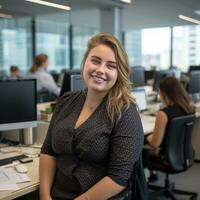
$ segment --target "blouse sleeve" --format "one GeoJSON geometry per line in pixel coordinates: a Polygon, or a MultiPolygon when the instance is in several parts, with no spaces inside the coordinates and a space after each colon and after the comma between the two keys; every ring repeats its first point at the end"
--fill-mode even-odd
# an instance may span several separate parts
{"type": "Polygon", "coordinates": [[[52,140],[53,128],[56,122],[56,121],[58,114],[63,106],[63,105],[66,101],[71,95],[70,94],[72,93],[69,92],[65,93],[62,97],[61,96],[58,100],[55,107],[51,121],[49,126],[45,140],[41,149],[41,153],[43,154],[47,154],[55,157],[58,155],[53,151],[52,144],[52,140]]]}
{"type": "Polygon", "coordinates": [[[141,120],[135,106],[131,104],[128,108],[123,111],[122,116],[118,122],[116,124],[111,136],[110,150],[108,170],[108,175],[112,180],[121,185],[126,186],[127,186],[128,183],[133,173],[134,164],[138,159],[142,150],[144,141],[144,135],[141,120]]]}

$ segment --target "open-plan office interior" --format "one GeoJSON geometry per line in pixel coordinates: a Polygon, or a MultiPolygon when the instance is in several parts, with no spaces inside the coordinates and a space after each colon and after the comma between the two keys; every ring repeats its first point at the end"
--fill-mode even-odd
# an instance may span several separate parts
{"type": "MultiPolygon", "coordinates": [[[[48,55],[48,71],[60,89],[59,97],[67,91],[85,90],[85,86],[81,76],[80,68],[82,59],[87,46],[88,39],[100,32],[107,32],[117,37],[123,45],[128,55],[131,72],[131,80],[134,84],[132,93],[136,100],[140,111],[144,133],[149,134],[154,131],[155,117],[154,113],[158,111],[162,106],[158,93],[157,83],[164,77],[173,76],[179,80],[189,95],[191,102],[195,108],[196,119],[193,129],[191,138],[194,151],[194,162],[185,172],[177,173],[171,177],[178,189],[192,191],[198,194],[198,200],[200,196],[200,95],[200,0],[194,0],[126,0],[35,0],[0,0],[0,124],[0,166],[11,164],[9,158],[16,157],[13,161],[19,159],[23,160],[28,158],[27,165],[28,170],[27,177],[22,177],[11,184],[4,184],[0,179],[0,199],[4,200],[15,199],[38,199],[39,177],[38,167],[39,163],[38,155],[46,134],[57,99],[56,95],[36,94],[37,81],[27,79],[35,56],[41,54],[48,55]],[[20,72],[20,81],[11,78],[10,72],[11,66],[16,66],[20,72]]],[[[158,180],[155,184],[164,186],[165,175],[160,171],[158,180]]],[[[188,196],[181,195],[176,198],[182,200],[189,199],[188,196]]],[[[10,172],[0,170],[0,177],[10,172]]],[[[168,199],[161,195],[152,199],[168,199]]],[[[196,200],[196,195],[190,198],[196,200]]]]}

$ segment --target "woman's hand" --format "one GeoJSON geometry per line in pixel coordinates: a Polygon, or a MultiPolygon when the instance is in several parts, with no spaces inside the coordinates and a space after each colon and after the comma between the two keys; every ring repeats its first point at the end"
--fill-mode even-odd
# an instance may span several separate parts
{"type": "Polygon", "coordinates": [[[89,199],[85,193],[83,193],[83,194],[74,199],[75,200],[89,200],[89,199]]]}

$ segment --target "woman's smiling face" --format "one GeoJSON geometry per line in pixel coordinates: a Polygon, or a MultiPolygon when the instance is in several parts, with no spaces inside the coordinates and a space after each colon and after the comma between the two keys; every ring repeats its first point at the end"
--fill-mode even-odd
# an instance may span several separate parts
{"type": "Polygon", "coordinates": [[[90,90],[101,92],[107,94],[112,87],[113,87],[117,80],[118,73],[117,72],[117,65],[115,56],[113,50],[109,47],[105,45],[101,44],[91,49],[90,53],[89,53],[84,65],[83,72],[83,77],[89,91],[90,90]]]}

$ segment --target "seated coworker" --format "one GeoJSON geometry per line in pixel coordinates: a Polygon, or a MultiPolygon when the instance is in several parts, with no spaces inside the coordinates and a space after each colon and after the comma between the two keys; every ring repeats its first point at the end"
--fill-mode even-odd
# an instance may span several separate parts
{"type": "Polygon", "coordinates": [[[37,81],[37,92],[41,92],[45,91],[55,95],[58,96],[59,96],[60,92],[60,89],[56,84],[51,74],[47,72],[48,64],[48,56],[44,54],[38,54],[34,59],[34,61],[30,71],[30,73],[28,76],[28,78],[36,79],[37,81]]]}
{"type": "Polygon", "coordinates": [[[128,63],[127,55],[119,41],[112,35],[104,33],[100,33],[91,38],[88,43],[88,47],[82,62],[82,70],[83,78],[87,87],[86,91],[76,92],[67,92],[58,100],[50,126],[44,143],[41,151],[40,162],[40,200],[69,200],[73,199],[78,200],[105,200],[117,195],[127,187],[133,173],[133,168],[134,164],[138,159],[143,146],[143,131],[141,122],[134,100],[131,95],[131,83],[129,78],[130,74],[128,63]]]}
{"type": "MultiPolygon", "coordinates": [[[[168,77],[160,81],[160,82],[158,86],[159,90],[159,94],[162,102],[165,104],[165,108],[159,111],[156,117],[155,127],[153,133],[149,135],[146,139],[146,141],[152,148],[153,146],[154,151],[150,150],[146,152],[145,150],[145,153],[151,154],[150,155],[158,153],[160,157],[165,158],[165,148],[166,138],[165,133],[170,123],[173,118],[183,116],[189,114],[194,113],[194,109],[190,105],[190,103],[189,98],[187,93],[180,82],[175,78],[173,77],[168,77]]],[[[151,163],[149,159],[148,160],[145,154],[144,165],[144,166],[149,167],[147,168],[151,169],[151,163]]],[[[155,172],[151,171],[151,175],[155,172]]],[[[155,157],[150,157],[151,160],[155,157]]]]}
{"type": "Polygon", "coordinates": [[[21,78],[20,75],[20,70],[18,66],[12,65],[10,68],[10,76],[7,78],[10,80],[16,80],[21,78]]]}

